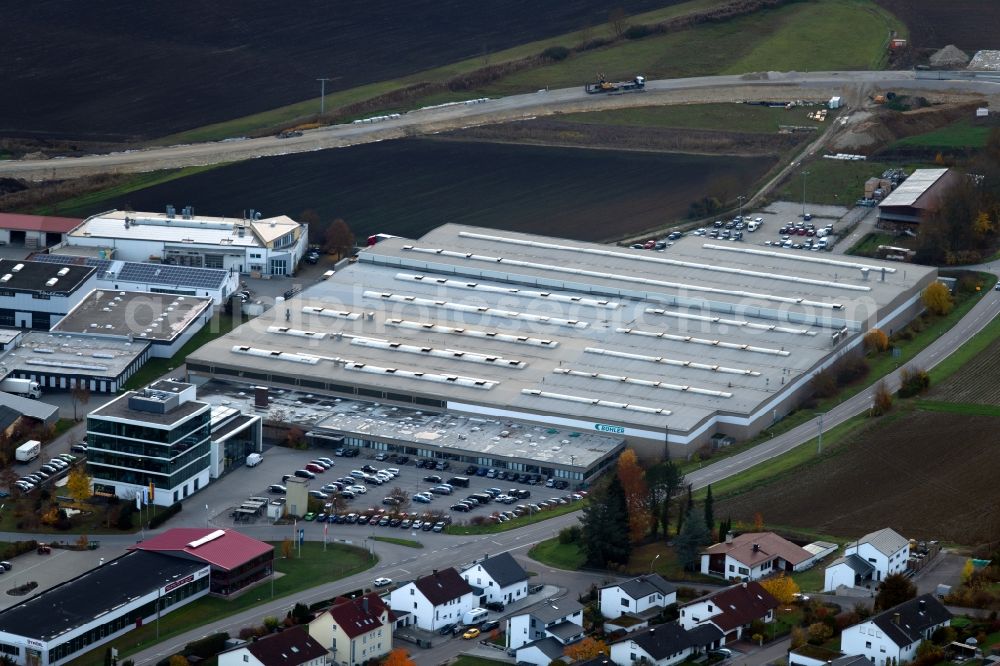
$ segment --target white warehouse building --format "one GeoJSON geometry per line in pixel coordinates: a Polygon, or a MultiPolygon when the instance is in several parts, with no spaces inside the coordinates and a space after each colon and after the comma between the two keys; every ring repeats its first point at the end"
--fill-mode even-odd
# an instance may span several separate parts
{"type": "Polygon", "coordinates": [[[284,215],[261,220],[258,212],[247,219],[195,216],[192,208],[186,207],[178,214],[173,206],[167,206],[164,213],[134,212],[114,210],[91,216],[67,235],[65,244],[56,250],[63,253],[67,246],[93,247],[105,250],[104,257],[133,262],[157,262],[169,265],[219,269],[241,273],[281,276],[292,275],[308,246],[308,228],[284,215]]]}

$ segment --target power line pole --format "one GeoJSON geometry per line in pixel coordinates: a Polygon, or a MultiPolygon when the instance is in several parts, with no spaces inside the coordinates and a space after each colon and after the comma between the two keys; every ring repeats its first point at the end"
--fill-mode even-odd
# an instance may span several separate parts
{"type": "Polygon", "coordinates": [[[319,78],[317,79],[321,84],[321,102],[320,115],[323,115],[325,111],[325,82],[334,80],[331,78],[319,78]]]}
{"type": "Polygon", "coordinates": [[[801,175],[802,175],[802,216],[803,220],[805,219],[806,209],[806,177],[811,173],[808,171],[803,171],[801,175]]]}
{"type": "Polygon", "coordinates": [[[823,422],[823,415],[822,413],[818,415],[818,449],[817,453],[818,455],[822,453],[823,422]]]}

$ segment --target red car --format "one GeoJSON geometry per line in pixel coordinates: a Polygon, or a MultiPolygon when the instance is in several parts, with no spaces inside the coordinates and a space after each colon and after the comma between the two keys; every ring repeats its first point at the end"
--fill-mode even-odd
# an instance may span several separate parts
{"type": "Polygon", "coordinates": [[[322,473],[327,470],[322,466],[314,463],[310,463],[305,466],[305,470],[315,473],[322,473]]]}

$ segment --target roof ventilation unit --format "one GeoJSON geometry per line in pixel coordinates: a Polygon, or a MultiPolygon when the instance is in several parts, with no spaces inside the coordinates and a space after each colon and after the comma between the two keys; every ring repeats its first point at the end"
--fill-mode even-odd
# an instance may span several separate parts
{"type": "Polygon", "coordinates": [[[64,276],[68,274],[70,270],[68,267],[63,267],[57,272],[57,276],[61,276],[60,277],[64,276]]]}
{"type": "Polygon", "coordinates": [[[24,268],[24,264],[22,263],[18,263],[12,268],[12,272],[15,273],[19,272],[24,268]]]}

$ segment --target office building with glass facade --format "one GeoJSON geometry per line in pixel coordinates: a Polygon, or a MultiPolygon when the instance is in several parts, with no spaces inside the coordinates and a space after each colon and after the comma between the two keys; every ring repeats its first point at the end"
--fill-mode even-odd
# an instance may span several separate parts
{"type": "Polygon", "coordinates": [[[88,472],[93,477],[95,493],[130,499],[149,493],[148,501],[156,505],[169,506],[188,497],[208,484],[210,476],[211,440],[211,405],[197,400],[195,385],[171,380],[162,380],[139,392],[130,391],[92,412],[87,420],[88,458],[88,472]]]}

